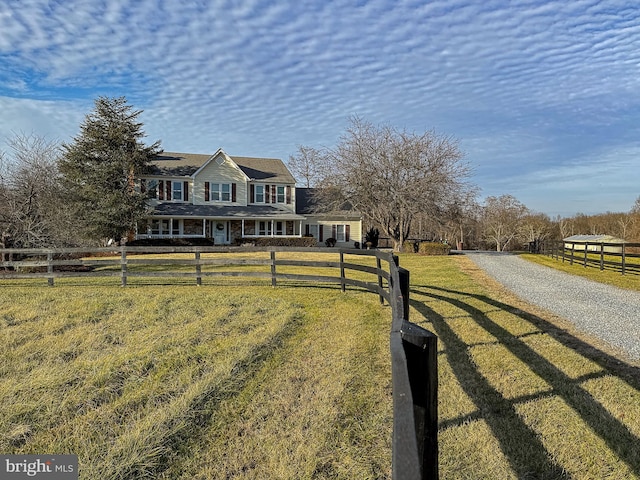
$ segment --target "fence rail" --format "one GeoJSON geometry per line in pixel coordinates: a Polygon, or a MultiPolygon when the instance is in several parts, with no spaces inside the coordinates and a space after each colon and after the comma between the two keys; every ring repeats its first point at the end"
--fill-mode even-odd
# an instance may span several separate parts
{"type": "Polygon", "coordinates": [[[621,275],[630,274],[640,274],[640,243],[632,243],[628,242],[622,243],[592,242],[584,241],[548,241],[542,243],[540,252],[555,259],[587,267],[594,267],[603,270],[620,271],[621,275]]]}
{"type": "Polygon", "coordinates": [[[274,288],[281,281],[338,283],[345,292],[347,285],[361,288],[378,295],[381,303],[386,301],[391,307],[390,351],[392,368],[393,413],[392,461],[393,479],[401,480],[438,479],[437,406],[437,337],[432,333],[409,322],[409,271],[400,267],[396,256],[379,250],[267,247],[125,247],[116,248],[72,249],[0,249],[0,280],[27,279],[44,279],[49,286],[54,286],[56,279],[75,277],[91,278],[102,277],[119,277],[123,288],[132,277],[192,279],[200,286],[203,278],[228,276],[270,279],[274,288]],[[339,271],[339,275],[314,275],[287,272],[286,267],[334,269],[339,271]],[[375,266],[355,263],[355,257],[369,257],[375,259],[375,266]],[[338,254],[336,260],[312,259],[314,254],[338,254]],[[349,277],[349,272],[360,272],[371,276],[371,281],[349,277]],[[232,270],[228,268],[264,266],[264,271],[232,270]],[[232,252],[245,254],[249,257],[206,255],[232,252]],[[185,254],[184,258],[169,257],[164,254],[185,254]]]}

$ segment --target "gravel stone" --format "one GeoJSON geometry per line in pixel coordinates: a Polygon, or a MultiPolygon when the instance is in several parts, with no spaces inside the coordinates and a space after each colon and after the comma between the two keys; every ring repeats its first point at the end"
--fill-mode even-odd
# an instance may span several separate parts
{"type": "Polygon", "coordinates": [[[510,253],[465,251],[465,255],[489,275],[525,301],[543,308],[570,321],[580,330],[593,335],[623,350],[634,360],[640,360],[640,292],[626,290],[592,281],[581,277],[572,275],[530,262],[510,253]]]}

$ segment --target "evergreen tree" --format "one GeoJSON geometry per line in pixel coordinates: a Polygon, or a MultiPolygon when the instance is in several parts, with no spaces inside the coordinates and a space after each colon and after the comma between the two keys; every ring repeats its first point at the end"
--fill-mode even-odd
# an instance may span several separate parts
{"type": "Polygon", "coordinates": [[[146,216],[147,211],[146,196],[135,188],[135,179],[147,170],[151,159],[161,151],[159,141],[150,146],[145,146],[141,139],[145,136],[141,124],[137,120],[142,111],[135,111],[124,97],[115,98],[99,97],[95,102],[94,110],[86,116],[80,127],[80,134],[74,138],[72,144],[63,144],[63,154],[59,164],[68,196],[83,230],[82,235],[89,240],[108,239],[120,240],[135,228],[136,223],[146,216]]]}

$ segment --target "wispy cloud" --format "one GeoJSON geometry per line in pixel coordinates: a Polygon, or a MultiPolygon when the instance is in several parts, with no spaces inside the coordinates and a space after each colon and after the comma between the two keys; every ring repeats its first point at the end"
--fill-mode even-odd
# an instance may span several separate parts
{"type": "MultiPolygon", "coordinates": [[[[289,157],[298,144],[332,145],[343,129],[349,115],[357,114],[375,123],[384,122],[412,130],[436,129],[459,137],[483,182],[495,173],[506,179],[574,161],[572,150],[592,162],[602,161],[602,150],[615,151],[616,145],[627,145],[636,134],[640,104],[640,9],[621,0],[531,1],[514,2],[461,0],[291,1],[232,0],[166,2],[159,0],[82,2],[25,0],[0,5],[0,100],[12,109],[0,112],[1,134],[6,134],[8,124],[45,126],[45,121],[33,120],[34,105],[65,109],[70,105],[90,105],[95,95],[126,95],[136,107],[146,110],[143,119],[151,140],[160,139],[170,150],[213,151],[220,146],[236,154],[289,157]]],[[[67,138],[77,132],[76,124],[67,131],[67,138]]],[[[48,127],[65,136],[59,125],[48,127]]]]}

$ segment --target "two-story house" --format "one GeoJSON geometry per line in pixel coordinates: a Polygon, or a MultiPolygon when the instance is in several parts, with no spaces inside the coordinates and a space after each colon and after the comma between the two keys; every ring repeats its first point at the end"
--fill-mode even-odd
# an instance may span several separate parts
{"type": "Polygon", "coordinates": [[[297,209],[295,180],[282,160],[269,158],[231,157],[220,148],[214,155],[163,152],[152,161],[150,171],[140,180],[140,188],[149,193],[152,214],[148,223],[138,227],[135,238],[172,238],[197,237],[213,239],[216,245],[234,244],[237,240],[261,237],[300,237],[306,234],[313,234],[320,243],[327,238],[322,233],[321,224],[335,233],[340,245],[350,245],[361,240],[361,223],[359,215],[352,216],[346,224],[340,217],[335,225],[328,223],[334,219],[304,216],[297,209]]]}

